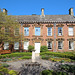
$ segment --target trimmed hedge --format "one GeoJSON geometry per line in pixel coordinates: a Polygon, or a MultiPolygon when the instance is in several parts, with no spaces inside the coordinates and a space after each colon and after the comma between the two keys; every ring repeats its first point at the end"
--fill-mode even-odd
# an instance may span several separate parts
{"type": "Polygon", "coordinates": [[[29,56],[24,56],[20,58],[18,59],[31,59],[31,57],[29,56]]]}
{"type": "Polygon", "coordinates": [[[67,58],[69,58],[75,60],[75,51],[74,53],[72,52],[68,52],[70,53],[66,52],[62,53],[58,52],[43,52],[39,54],[42,55],[50,55],[58,57],[67,58]]]}
{"type": "Polygon", "coordinates": [[[17,52],[15,53],[8,54],[2,55],[0,55],[0,59],[3,58],[8,58],[6,57],[10,58],[15,57],[27,56],[31,56],[33,54],[29,52],[23,52],[19,53],[21,52],[17,52]]]}

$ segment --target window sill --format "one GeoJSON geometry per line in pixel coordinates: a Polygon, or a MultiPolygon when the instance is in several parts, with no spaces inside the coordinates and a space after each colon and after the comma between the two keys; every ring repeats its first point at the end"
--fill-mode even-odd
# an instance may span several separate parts
{"type": "Polygon", "coordinates": [[[60,50],[64,50],[62,49],[57,49],[60,50]]]}
{"type": "Polygon", "coordinates": [[[48,37],[52,37],[54,36],[50,36],[46,35],[48,37]]]}
{"type": "MultiPolygon", "coordinates": [[[[72,49],[68,49],[71,50],[72,50],[72,49]]],[[[73,49],[73,50],[74,50],[75,49],[73,49]]]]}
{"type": "Polygon", "coordinates": [[[26,37],[31,37],[29,35],[27,36],[23,36],[26,37]]]}
{"type": "Polygon", "coordinates": [[[39,35],[32,35],[32,37],[44,37],[42,35],[38,36],[39,35]]]}
{"type": "Polygon", "coordinates": [[[74,37],[74,34],[73,36],[69,35],[67,36],[70,37],[74,37]]]}
{"type": "Polygon", "coordinates": [[[47,50],[51,50],[53,49],[49,49],[47,50]]]}
{"type": "Polygon", "coordinates": [[[63,35],[59,36],[59,35],[56,36],[61,37],[65,37],[63,35]]]}

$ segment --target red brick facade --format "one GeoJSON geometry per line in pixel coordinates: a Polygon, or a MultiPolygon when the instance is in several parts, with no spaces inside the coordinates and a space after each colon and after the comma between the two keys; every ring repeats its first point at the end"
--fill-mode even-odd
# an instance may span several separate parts
{"type": "Polygon", "coordinates": [[[20,25],[23,25],[19,28],[19,32],[20,34],[22,33],[24,35],[24,27],[29,27],[29,36],[24,36],[24,39],[25,40],[23,40],[19,43],[20,45],[19,44],[20,48],[19,46],[19,52],[21,48],[21,42],[22,44],[22,48],[25,52],[24,47],[24,41],[28,41],[29,43],[29,45],[33,45],[35,48],[35,43],[38,42],[40,43],[40,47],[44,45],[47,46],[49,45],[47,45],[49,40],[50,41],[52,42],[52,49],[49,51],[56,51],[54,52],[58,51],[60,52],[71,51],[75,51],[75,18],[73,14],[74,13],[70,11],[74,9],[70,8],[69,15],[45,15],[44,16],[44,11],[42,11],[43,14],[41,15],[37,15],[23,16],[18,16],[17,19],[19,21],[20,25]],[[35,27],[40,27],[40,36],[35,36],[35,27]],[[51,27],[52,27],[52,36],[48,36],[47,33],[48,35],[48,29],[46,28],[51,27]],[[73,36],[69,36],[69,27],[73,27],[73,36]],[[62,41],[63,44],[62,49],[58,49],[58,41],[62,41]],[[60,36],[58,36],[58,27],[62,27],[62,35],[60,36]],[[69,49],[69,41],[72,41],[73,43],[73,50],[69,49]],[[20,20],[21,19],[23,20],[20,20]]]}

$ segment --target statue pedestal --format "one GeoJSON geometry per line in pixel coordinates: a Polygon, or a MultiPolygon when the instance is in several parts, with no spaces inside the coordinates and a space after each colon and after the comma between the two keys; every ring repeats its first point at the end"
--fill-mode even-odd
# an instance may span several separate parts
{"type": "Polygon", "coordinates": [[[35,50],[32,50],[32,62],[35,62],[35,50]]]}

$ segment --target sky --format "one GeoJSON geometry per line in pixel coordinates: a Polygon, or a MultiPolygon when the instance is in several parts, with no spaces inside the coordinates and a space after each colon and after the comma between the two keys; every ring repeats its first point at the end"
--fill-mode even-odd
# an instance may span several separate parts
{"type": "Polygon", "coordinates": [[[30,15],[34,14],[41,15],[41,8],[44,8],[44,11],[45,15],[64,15],[69,14],[69,9],[72,8],[73,8],[74,12],[75,15],[75,0],[0,0],[0,8],[3,9],[4,8],[8,10],[8,15],[30,15]]]}

